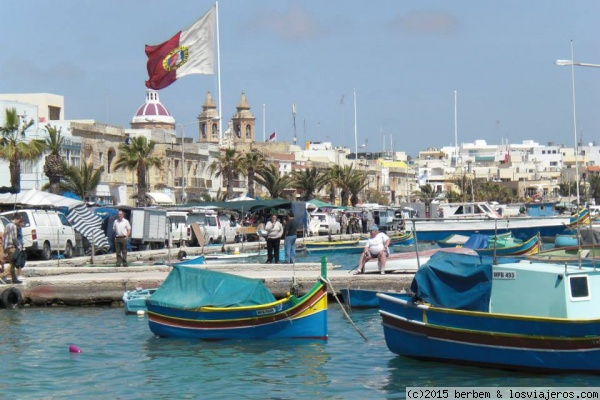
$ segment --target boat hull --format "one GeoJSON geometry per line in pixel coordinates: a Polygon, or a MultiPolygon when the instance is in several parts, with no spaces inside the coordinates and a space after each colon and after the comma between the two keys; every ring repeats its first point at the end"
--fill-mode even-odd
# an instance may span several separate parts
{"type": "Polygon", "coordinates": [[[139,311],[147,311],[146,303],[146,299],[151,295],[158,289],[154,288],[151,289],[138,289],[125,292],[122,297],[122,300],[124,304],[125,312],[128,314],[135,314],[139,311]]]}
{"type": "Polygon", "coordinates": [[[291,296],[281,301],[258,306],[224,308],[202,307],[198,310],[188,309],[176,309],[148,304],[148,317],[150,330],[157,336],[166,337],[218,340],[223,339],[251,339],[296,338],[327,339],[327,290],[324,283],[320,282],[313,287],[309,293],[299,299],[291,296]]]}
{"type": "Polygon", "coordinates": [[[402,296],[403,293],[392,291],[373,290],[365,289],[344,288],[340,290],[344,303],[352,308],[375,308],[379,307],[379,299],[377,296],[378,293],[384,293],[391,296],[402,296]]]}
{"type": "Polygon", "coordinates": [[[520,370],[566,372],[600,372],[600,320],[585,321],[556,318],[529,317],[505,314],[495,314],[480,312],[454,310],[415,304],[407,295],[401,298],[378,294],[386,344],[389,349],[396,354],[413,358],[434,360],[520,370]]]}

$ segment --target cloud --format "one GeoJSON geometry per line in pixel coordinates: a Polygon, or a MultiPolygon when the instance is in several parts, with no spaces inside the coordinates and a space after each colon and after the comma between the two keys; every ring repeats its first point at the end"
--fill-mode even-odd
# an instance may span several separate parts
{"type": "Polygon", "coordinates": [[[292,4],[289,10],[283,13],[272,13],[267,15],[263,15],[255,20],[252,27],[258,31],[269,31],[287,40],[296,41],[311,39],[325,32],[324,27],[319,23],[318,19],[299,4],[292,4]]]}
{"type": "Polygon", "coordinates": [[[397,16],[390,24],[391,28],[400,31],[404,33],[422,35],[443,35],[454,34],[458,32],[460,27],[460,21],[455,17],[445,12],[437,11],[423,11],[413,10],[407,14],[397,16]]]}

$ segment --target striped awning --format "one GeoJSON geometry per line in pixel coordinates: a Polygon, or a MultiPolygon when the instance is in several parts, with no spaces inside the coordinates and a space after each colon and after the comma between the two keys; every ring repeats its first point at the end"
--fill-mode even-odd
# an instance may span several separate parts
{"type": "Polygon", "coordinates": [[[75,230],[81,233],[89,242],[94,244],[96,252],[101,251],[107,251],[109,248],[108,238],[101,229],[102,221],[101,217],[91,212],[83,203],[68,209],[67,218],[75,230]]]}

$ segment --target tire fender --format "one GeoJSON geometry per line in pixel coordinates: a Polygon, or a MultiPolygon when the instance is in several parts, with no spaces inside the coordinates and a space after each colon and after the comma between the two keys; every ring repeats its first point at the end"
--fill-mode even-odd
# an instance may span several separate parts
{"type": "Polygon", "coordinates": [[[18,307],[23,303],[23,298],[21,292],[16,288],[12,287],[7,289],[3,291],[1,296],[2,306],[7,309],[13,309],[18,307]]]}

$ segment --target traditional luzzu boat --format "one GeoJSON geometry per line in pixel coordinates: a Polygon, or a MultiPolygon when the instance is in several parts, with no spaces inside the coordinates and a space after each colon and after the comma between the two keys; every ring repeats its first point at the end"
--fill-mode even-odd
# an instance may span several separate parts
{"type": "Polygon", "coordinates": [[[351,246],[355,246],[359,244],[359,239],[350,239],[346,240],[341,240],[319,241],[306,241],[302,244],[309,250],[315,248],[327,248],[325,247],[333,248],[351,246]]]}
{"type": "MultiPolygon", "coordinates": [[[[408,232],[396,232],[392,234],[388,234],[390,241],[390,246],[406,245],[410,245],[415,244],[414,233],[410,231],[408,232]]],[[[364,246],[364,245],[369,237],[369,235],[361,235],[361,240],[358,244],[364,246]]]]}
{"type": "Polygon", "coordinates": [[[506,234],[502,235],[489,237],[487,235],[476,234],[469,236],[469,239],[461,246],[475,250],[478,254],[488,256],[522,256],[534,254],[540,251],[541,245],[541,241],[539,237],[535,236],[525,241],[518,239],[506,234]]]}
{"type": "Polygon", "coordinates": [[[503,217],[496,212],[488,203],[471,203],[451,204],[443,205],[443,218],[415,219],[407,222],[407,230],[414,231],[417,241],[440,241],[453,234],[469,236],[476,233],[491,236],[511,231],[516,238],[525,239],[538,235],[546,242],[553,242],[556,235],[561,234],[575,226],[589,223],[589,211],[583,208],[577,213],[571,216],[556,215],[553,203],[542,203],[528,204],[528,216],[503,217]]]}
{"type": "MultiPolygon", "coordinates": [[[[417,252],[413,252],[391,253],[386,260],[385,273],[406,274],[411,274],[416,272],[420,266],[426,263],[435,254],[439,252],[466,254],[476,255],[478,253],[475,250],[463,247],[458,247],[454,248],[441,248],[429,249],[417,252]]],[[[366,262],[363,273],[368,274],[379,274],[378,259],[373,258],[366,262]]]]}
{"type": "Polygon", "coordinates": [[[386,344],[393,353],[412,358],[538,372],[600,373],[600,274],[598,270],[558,264],[526,262],[503,259],[495,265],[486,257],[438,253],[416,273],[411,286],[411,293],[401,298],[378,293],[383,327],[386,344]]]}
{"type": "Polygon", "coordinates": [[[322,263],[321,276],[312,288],[302,298],[291,295],[277,301],[261,279],[253,279],[225,273],[181,265],[176,265],[158,290],[146,300],[150,330],[156,335],[162,337],[188,338],[217,340],[222,339],[250,339],[295,338],[327,339],[327,288],[326,263],[322,263]]]}
{"type": "Polygon", "coordinates": [[[407,292],[400,292],[392,290],[376,290],[356,288],[344,288],[340,290],[344,303],[351,308],[379,308],[379,299],[377,296],[378,293],[384,293],[393,296],[403,296],[407,292]]]}

